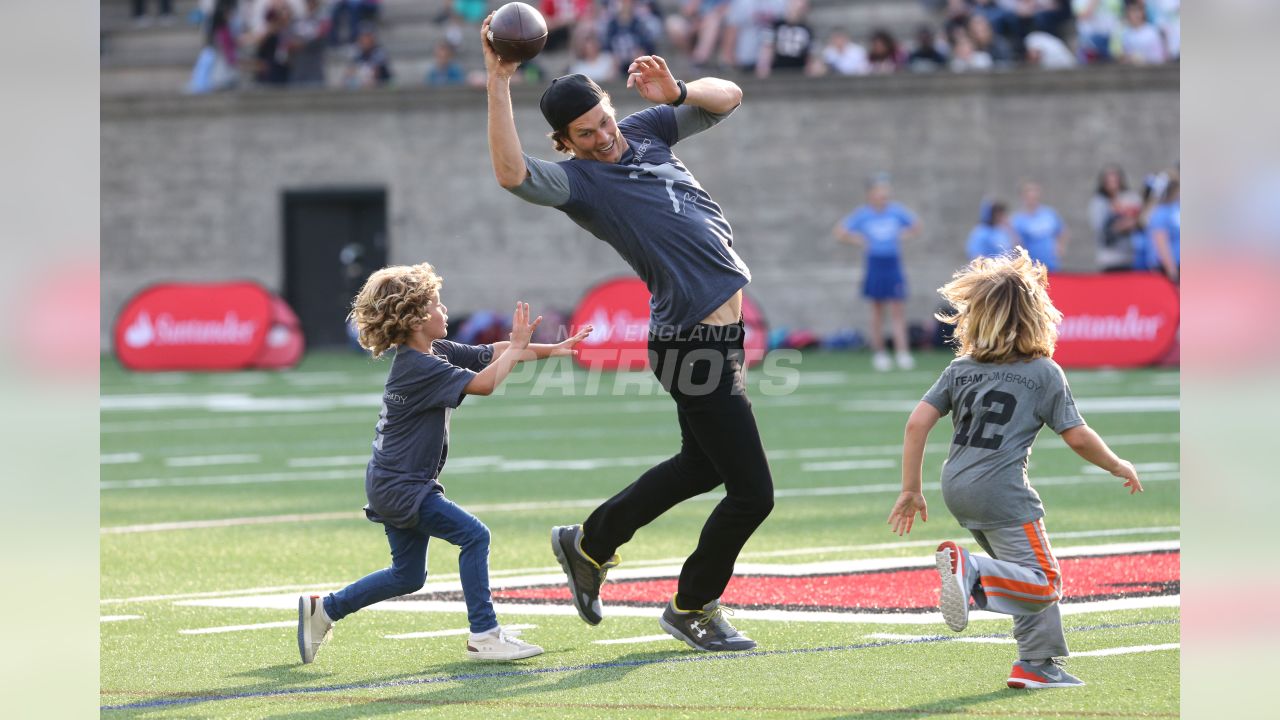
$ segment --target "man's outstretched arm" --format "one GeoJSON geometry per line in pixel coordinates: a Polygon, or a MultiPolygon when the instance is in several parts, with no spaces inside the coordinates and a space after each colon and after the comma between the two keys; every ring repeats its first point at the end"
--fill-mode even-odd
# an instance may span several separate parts
{"type": "Polygon", "coordinates": [[[492,14],[482,22],[481,39],[487,74],[488,116],[488,137],[492,163],[497,181],[503,188],[512,189],[523,183],[528,173],[515,124],[510,93],[510,80],[518,67],[518,63],[502,61],[486,39],[492,14]]]}
{"type": "MultiPolygon", "coordinates": [[[[678,99],[680,90],[664,59],[656,55],[639,57],[629,66],[627,86],[636,88],[640,95],[651,102],[668,105],[678,99]]],[[[739,86],[729,80],[708,77],[688,82],[686,86],[687,94],[684,104],[695,106],[717,115],[724,115],[742,103],[742,92],[739,86]]]]}

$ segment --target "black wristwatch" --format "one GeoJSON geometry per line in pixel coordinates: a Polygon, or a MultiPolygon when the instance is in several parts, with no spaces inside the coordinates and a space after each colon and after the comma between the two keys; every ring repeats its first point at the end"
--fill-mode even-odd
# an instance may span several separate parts
{"type": "Polygon", "coordinates": [[[676,80],[676,83],[679,89],[679,94],[678,98],[670,103],[671,106],[678,107],[684,103],[687,97],[687,85],[681,80],[676,80]]]}

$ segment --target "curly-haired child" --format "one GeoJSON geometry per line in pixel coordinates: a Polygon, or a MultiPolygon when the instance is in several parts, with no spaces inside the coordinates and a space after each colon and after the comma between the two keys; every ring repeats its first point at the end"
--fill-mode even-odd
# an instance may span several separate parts
{"type": "Polygon", "coordinates": [[[1085,684],[1061,667],[1068,650],[1058,605],[1063,580],[1044,528],[1044,508],[1026,473],[1031,447],[1042,426],[1048,425],[1082,458],[1122,479],[1132,494],[1143,490],[1133,465],[1117,456],[1079,414],[1062,369],[1052,359],[1061,315],[1048,296],[1047,270],[1020,248],[1013,254],[974,260],[939,291],[956,310],[938,320],[954,325],[958,354],[908,418],[904,439],[901,494],[887,519],[899,535],[910,531],[916,512],[927,521],[927,506],[921,490],[922,464],[927,435],[942,416],[953,410],[954,434],[941,479],[942,498],[957,521],[970,532],[990,557],[974,555],[950,540],[939,545],[934,559],[941,582],[941,611],[948,626],[959,633],[967,626],[971,597],[978,608],[1014,616],[1014,632],[1019,655],[1006,682],[1012,688],[1072,687],[1085,684]]]}
{"type": "Polygon", "coordinates": [[[480,520],[445,497],[439,478],[449,451],[449,417],[467,395],[490,395],[520,361],[573,354],[575,346],[592,331],[589,326],[557,345],[530,344],[531,335],[543,318],[530,319],[529,304],[516,303],[510,340],[477,347],[446,341],[448,312],[440,296],[442,280],[428,262],[415,265],[387,267],[372,274],[354,300],[350,316],[358,327],[360,344],[376,358],[394,348],[365,478],[367,519],[383,524],[391,550],[392,564],[326,596],[304,595],[298,599],[298,644],[303,663],[311,663],[335,622],[373,603],[414,592],[425,584],[428,540],[437,537],[460,547],[459,572],[471,630],[466,651],[468,659],[509,661],[541,654],[543,648],[521,641],[515,632],[499,627],[491,598],[488,570],[489,530],[480,520]]]}

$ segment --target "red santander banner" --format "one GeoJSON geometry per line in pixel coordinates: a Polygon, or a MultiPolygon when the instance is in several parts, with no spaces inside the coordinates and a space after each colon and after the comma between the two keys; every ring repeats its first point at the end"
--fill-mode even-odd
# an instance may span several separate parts
{"type": "Polygon", "coordinates": [[[1049,293],[1064,317],[1054,358],[1061,366],[1082,368],[1102,366],[1124,368],[1155,364],[1171,352],[1178,337],[1180,303],[1176,287],[1165,278],[1154,273],[1134,273],[1090,275],[1051,275],[1049,293]]]}
{"type": "MultiPolygon", "coordinates": [[[[604,281],[591,288],[580,301],[570,320],[570,333],[587,324],[594,326],[594,332],[579,345],[578,364],[585,368],[640,371],[648,368],[647,346],[650,314],[649,307],[651,296],[643,282],[637,278],[627,277],[604,281]]],[[[758,306],[744,294],[743,303],[743,319],[746,330],[745,343],[747,365],[757,364],[767,351],[767,327],[758,306]]]]}
{"type": "Polygon", "coordinates": [[[133,297],[117,317],[113,335],[115,355],[126,368],[138,371],[270,369],[293,367],[303,355],[304,342],[297,317],[284,301],[256,283],[248,282],[173,283],[150,286],[133,297]]]}

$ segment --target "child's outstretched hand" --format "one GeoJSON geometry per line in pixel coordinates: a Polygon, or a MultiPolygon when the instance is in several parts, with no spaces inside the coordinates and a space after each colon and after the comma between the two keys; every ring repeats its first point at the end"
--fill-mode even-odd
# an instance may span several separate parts
{"type": "Polygon", "coordinates": [[[1144,491],[1139,479],[1135,468],[1133,464],[1126,460],[1121,459],[1116,467],[1111,470],[1112,474],[1117,477],[1125,480],[1122,486],[1130,488],[1130,495],[1144,491]]]}
{"type": "Polygon", "coordinates": [[[574,347],[591,334],[594,326],[586,325],[579,330],[576,334],[553,346],[549,356],[555,357],[576,355],[577,351],[574,347]]]}
{"type": "Polygon", "coordinates": [[[512,320],[512,328],[510,338],[511,346],[517,349],[526,348],[529,344],[533,333],[541,322],[543,318],[539,316],[530,323],[529,318],[531,314],[530,307],[527,303],[517,302],[512,320]]]}
{"type": "Polygon", "coordinates": [[[916,513],[920,513],[922,522],[927,522],[927,503],[922,493],[904,491],[900,495],[888,517],[888,524],[893,525],[892,530],[901,536],[910,532],[916,513]]]}

